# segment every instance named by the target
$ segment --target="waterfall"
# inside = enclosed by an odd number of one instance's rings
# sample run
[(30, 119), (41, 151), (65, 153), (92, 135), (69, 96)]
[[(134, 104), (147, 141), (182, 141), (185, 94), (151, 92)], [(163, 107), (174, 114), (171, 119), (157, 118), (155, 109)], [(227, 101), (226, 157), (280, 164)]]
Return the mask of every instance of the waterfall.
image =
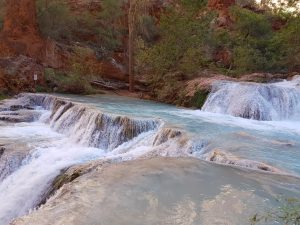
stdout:
[[(28, 140), (29, 144), (29, 149), (24, 150), (25, 155), (19, 155), (18, 150), (10, 151), (1, 145), (0, 163), (5, 162), (4, 168), (0, 167), (0, 198), (2, 202), (0, 206), (0, 225), (7, 225), (12, 219), (25, 214), (31, 209), (37, 206), (44, 200), (48, 190), (56, 176), (63, 170), (73, 165), (86, 162), (97, 159), (105, 158), (111, 152), (121, 146), (134, 141), (141, 135), (153, 132), (159, 128), (161, 121), (154, 119), (143, 119), (131, 118), (124, 116), (117, 116), (105, 113), (95, 108), (85, 105), (70, 102), (64, 99), (48, 95), (36, 94), (21, 94), (15, 99), (9, 100), (1, 107), (0, 114), (0, 120), (12, 122), (17, 126), (11, 126), (10, 130), (0, 127), (9, 139), (18, 141), (22, 139)], [(27, 116), (35, 115), (32, 120), (27, 120)], [(25, 136), (23, 137), (18, 135), (18, 129)], [(26, 111), (26, 117), (20, 112)], [(18, 120), (13, 120), (16, 116), (18, 116)], [(39, 111), (39, 116), (36, 115)]]
[[(0, 225), (7, 225), (12, 219), (26, 214), (45, 200), (54, 179), (69, 167), (95, 160), (100, 160), (117, 162), (136, 159), (166, 156), (171, 157), (197, 157), (208, 161), (239, 166), (273, 172), (281, 172), (274, 168), (258, 162), (249, 160), (240, 162), (240, 159), (220, 150), (209, 149), (209, 140), (192, 136), (179, 127), (171, 127), (159, 119), (144, 119), (132, 117), (114, 115), (100, 110), (94, 107), (74, 102), (54, 96), (41, 94), (20, 94), (17, 98), (4, 102), (0, 107), (0, 120), (8, 121), (10, 125), (0, 126), (0, 132), (3, 137), (8, 139), (8, 143), (13, 143), (22, 140), (22, 144), (26, 143), (25, 148), (7, 151), (15, 146), (8, 147), (0, 142), (0, 163), (5, 162), (5, 168), (0, 168), (0, 197), (2, 204), (0, 204)], [(289, 117), (296, 107), (298, 93), (295, 88), (273, 85), (277, 91), (268, 90), (269, 85), (257, 85), (262, 93), (267, 92), (270, 96), (267, 102), (272, 102), (275, 113), (283, 115), (286, 109), (281, 108), (276, 105), (276, 101), (290, 101), (290, 112), (285, 112)], [(229, 103), (235, 95), (228, 97), (228, 93), (234, 90), (233, 86), (237, 85), (239, 90), (244, 89), (243, 84), (250, 89), (254, 89), (255, 85), (249, 84), (222, 83), (215, 86), (203, 109), (215, 108), (225, 109), (226, 104), (222, 105), (226, 99)], [(264, 112), (258, 119), (267, 118), (268, 113)], [(18, 161), (14, 161), (16, 153), (19, 157)], [(254, 118), (253, 114), (248, 113), (249, 118)], [(286, 99), (279, 97), (285, 93)], [(274, 97), (277, 92), (278, 100)], [(25, 153), (20, 156), (19, 152)]]
[(91, 147), (94, 147), (107, 150), (111, 150), (124, 143), (136, 137), (140, 134), (148, 131), (157, 129), (161, 121), (149, 119), (135, 119), (124, 116), (116, 116), (104, 113), (99, 110), (85, 105), (73, 103), (53, 96), (41, 95), (24, 94), (19, 97), (27, 99), (25, 102), (31, 102), (36, 106), (40, 106), (51, 111), (50, 117), (47, 122), (54, 130), (72, 137), (75, 142)]
[(299, 109), (300, 98), (299, 81), (298, 77), (293, 80), (284, 82), (265, 84), (242, 82), (232, 82), (224, 81), (213, 84), (212, 90), (202, 108), (202, 111), (225, 114), (229, 114), (233, 116), (246, 118), (250, 119), (270, 121), (273, 120), (283, 120), (293, 118), (298, 113)]

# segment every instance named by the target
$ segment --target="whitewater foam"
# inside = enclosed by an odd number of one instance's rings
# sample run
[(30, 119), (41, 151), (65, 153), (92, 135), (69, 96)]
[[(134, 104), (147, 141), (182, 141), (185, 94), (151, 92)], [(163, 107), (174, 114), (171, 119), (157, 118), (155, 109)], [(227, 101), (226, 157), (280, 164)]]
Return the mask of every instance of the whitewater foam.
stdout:
[(249, 119), (274, 121), (275, 120), (284, 120), (292, 118), (299, 112), (300, 92), (298, 85), (298, 79), (295, 80), (276, 83), (264, 84), (241, 82), (240, 83), (236, 82), (223, 81), (213, 84), (212, 90), (202, 108), (203, 111), (224, 114), (228, 114), (233, 116), (247, 118)]
[[(206, 148), (209, 143), (207, 139), (198, 136), (194, 139), (181, 129), (170, 128), (160, 120), (154, 119), (142, 119), (113, 115), (103, 112), (95, 108), (81, 104), (73, 103), (64, 99), (48, 95), (21, 94), (15, 102), (19, 104), (18, 108), (31, 107), (35, 109), (42, 107), (41, 116), (37, 122), (12, 124), (0, 127), (2, 139), (10, 140), (25, 139), (32, 147), (30, 153), (23, 162), (20, 168), (0, 183), (0, 198), (4, 203), (0, 205), (0, 225), (6, 225), (14, 218), (24, 215), (31, 209), (39, 205), (44, 199), (48, 189), (54, 179), (63, 170), (73, 165), (99, 159), (122, 161), (160, 156), (177, 157), (196, 157), (206, 159), (202, 156), (207, 153)], [(226, 124), (234, 127), (245, 126), (252, 129), (273, 130), (288, 129), (292, 132), (300, 132), (295, 123), (283, 122), (256, 121), (207, 112), (184, 110), (175, 113), (181, 117), (193, 117), (216, 124)], [(271, 171), (280, 173), (280, 170), (274, 169), (266, 164), (253, 161), (241, 161), (237, 158), (234, 159), (235, 165), (256, 168), (272, 168)], [(223, 154), (218, 162), (225, 163), (232, 162), (233, 158)], [(10, 107), (15, 106), (11, 102)], [(33, 144), (30, 142), (38, 142)]]

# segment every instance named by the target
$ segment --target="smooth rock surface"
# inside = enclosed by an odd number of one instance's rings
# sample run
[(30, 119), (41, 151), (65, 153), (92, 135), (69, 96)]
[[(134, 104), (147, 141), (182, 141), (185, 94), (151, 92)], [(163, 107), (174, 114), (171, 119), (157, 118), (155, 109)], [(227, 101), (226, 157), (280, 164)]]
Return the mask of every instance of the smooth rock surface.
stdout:
[(293, 177), (274, 175), (267, 175), (259, 173), (251, 173), (230, 168), (224, 170), (224, 166), (217, 166), (194, 159), (184, 158), (186, 159), (155, 158), (157, 159), (140, 160), (117, 164), (104, 164), (101, 160), (98, 165), (80, 167), (82, 169), (89, 167), (90, 171), (63, 186), (46, 204), (36, 211), (11, 223), (11, 225), (30, 225), (34, 224), (45, 225), (122, 225), (179, 224), (190, 225), (194, 224), (215, 225), (236, 225), (247, 224), (251, 215), (265, 209), (274, 199), (277, 193), (295, 196), (299, 195), (299, 190), (294, 189), (288, 190), (282, 187), (282, 183), (288, 184), (292, 187), (299, 186), (299, 180)]

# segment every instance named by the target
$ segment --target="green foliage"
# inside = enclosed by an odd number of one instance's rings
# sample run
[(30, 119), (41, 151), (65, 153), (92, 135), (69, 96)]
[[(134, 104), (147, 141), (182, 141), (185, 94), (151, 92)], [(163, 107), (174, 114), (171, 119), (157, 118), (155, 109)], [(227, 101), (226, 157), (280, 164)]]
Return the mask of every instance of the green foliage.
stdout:
[(94, 93), (94, 91), (86, 78), (82, 77), (80, 73), (78, 71), (74, 70), (68, 73), (66, 73), (52, 69), (53, 68), (49, 68), (45, 69), (45, 75), (48, 86), (53, 90), (48, 90), (51, 91), (55, 91), (63, 93), (82, 94), (90, 94)]
[(274, 35), (270, 48), (273, 52), (277, 52), (277, 57), (275, 62), (277, 67), (287, 71), (300, 70), (300, 15), (298, 16), (289, 18), (285, 27)]
[(201, 109), (205, 102), (209, 93), (206, 91), (202, 91), (200, 90), (196, 92), (193, 97), (191, 101), (191, 105), (194, 107)]
[(124, 25), (122, 21), (124, 18), (124, 13), (122, 9), (124, 2), (123, 0), (104, 0), (101, 2), (102, 10), (98, 13), (97, 18), (99, 21), (100, 25), (98, 29), (98, 36), (99, 40), (102, 44), (108, 51), (112, 51), (120, 47), (121, 46), (122, 36), (127, 31), (124, 29)]
[(238, 34), (242, 37), (246, 38), (249, 36), (259, 39), (269, 38), (272, 34), (272, 28), (267, 16), (263, 14), (259, 14), (249, 10), (238, 7), (233, 7), (231, 11), (235, 19), (235, 23), (234, 28)]
[(0, 93), (0, 101), (8, 98), (10, 96), (8, 96), (4, 94)]
[[(151, 85), (154, 86), (158, 85), (167, 78), (171, 80), (176, 80), (176, 78), (165, 74), (172, 74), (172, 71), (179, 71), (187, 76), (191, 76), (201, 68), (205, 67), (208, 61), (205, 50), (205, 43), (206, 39), (204, 34), (208, 32), (209, 28), (209, 24), (213, 16), (209, 14), (201, 18), (197, 18), (197, 14), (200, 9), (204, 5), (204, 1), (186, 0), (182, 1), (178, 1), (179, 6), (176, 8), (169, 8), (167, 13), (166, 13), (161, 17), (159, 26), (160, 30), (160, 40), (154, 44), (149, 46), (145, 45), (143, 49), (140, 49), (138, 56), (138, 61), (145, 66), (150, 70), (148, 79)], [(180, 8), (180, 12), (178, 12), (178, 8)]]
[(255, 214), (250, 220), (251, 225), (256, 225), (261, 224), (263, 225), (273, 223), (285, 225), (300, 225), (300, 199), (291, 198), (289, 199), (285, 199), (281, 206), (277, 209), (272, 210), (262, 215), (258, 214)]
[(122, 4), (123, 0), (105, 0), (101, 1), (101, 8), (98, 12), (92, 13), (88, 10), (84, 10), (81, 12), (72, 12), (67, 1), (53, 0), (52, 1), (46, 0), (37, 0), (37, 11), (39, 26), (43, 35), (61, 42), (69, 43), (74, 42), (79, 42), (82, 44), (90, 46), (100, 54), (103, 54), (103, 51), (112, 51), (120, 47), (121, 43), (121, 39), (123, 32), (122, 25), (122, 15), (123, 17)]
[(148, 15), (143, 15), (142, 17), (141, 15), (140, 21), (137, 26), (137, 36), (139, 36), (145, 41), (149, 43), (154, 43), (154, 42), (159, 35), (159, 31), (156, 25), (157, 20), (153, 17)]
[(50, 91), (49, 88), (45, 87), (46, 86), (36, 85), (35, 91), (39, 93), (45, 93)]
[[(148, 81), (153, 88), (161, 90), (162, 87), (161, 82), (168, 82), (172, 79), (176, 81), (176, 78), (168, 76), (169, 80), (165, 79), (166, 74), (176, 74), (175, 71), (184, 74), (184, 79), (189, 79), (200, 70), (204, 68), (208, 68), (232, 75), (255, 72), (287, 72), (300, 67), (300, 46), (300, 24), (299, 17), (283, 14), (277, 15), (270, 12), (266, 13), (258, 13), (236, 6), (231, 9), (231, 14), (234, 20), (233, 26), (230, 29), (226, 28), (214, 28), (211, 26), (214, 16), (206, 11), (205, 5), (205, 1), (182, 0), (178, 0), (176, 7), (170, 7), (167, 11), (161, 18), (159, 25), (160, 33), (159, 41), (151, 45), (143, 44), (138, 56), (138, 62), (142, 67), (149, 74)], [(215, 56), (222, 48), (231, 53), (228, 57), (227, 63), (216, 61)], [(272, 29), (272, 20), (286, 21), (286, 25), (279, 32)]]
[(240, 73), (250, 72), (254, 72), (267, 71), (271, 68), (270, 62), (274, 56), (271, 53), (269, 49), (272, 38), (274, 34), (272, 30), (271, 22), (267, 16), (262, 14), (258, 14), (249, 10), (236, 7), (232, 9), (232, 13), (235, 19), (234, 31), (232, 33), (231, 43), (233, 54), (233, 61), (234, 69)]
[[(259, 13), (237, 6), (231, 8), (230, 11), (234, 22), (231, 27), (220, 28), (215, 26), (214, 21), (215, 15), (205, 7), (206, 1), (188, 0), (177, 0), (175, 4), (169, 6), (161, 17), (158, 25), (159, 31), (159, 36), (158, 41), (152, 42), (144, 38), (138, 40), (137, 44), (139, 48), (137, 60), (138, 70), (147, 74), (147, 80), (156, 98), (160, 100), (164, 99), (168, 102), (183, 102), (184, 91), (180, 91), (180, 85), (185, 80), (192, 79), (201, 69), (211, 69), (233, 76), (238, 76), (243, 73), (260, 72), (285, 72), (300, 69), (300, 23), (299, 16), (286, 13), (275, 14), (271, 11), (267, 11), (263, 13)], [(197, 94), (192, 101), (199, 102), (195, 105), (199, 108), (205, 95)], [(272, 28), (274, 20), (282, 23), (283, 27), (278, 32)], [(223, 50), (228, 52), (227, 58), (220, 60), (218, 54)], [(245, 4), (250, 1), (244, 1), (239, 4)]]
[(72, 40), (73, 36), (72, 37), (72, 32), (76, 27), (76, 19), (71, 13), (69, 6), (66, 2), (57, 0), (50, 1), (48, 0), (37, 0), (37, 13), (40, 30), (45, 37), (49, 37), (54, 39), (58, 41), (68, 41)]
[(251, 46), (236, 46), (234, 49), (234, 65), (236, 70), (240, 73), (250, 72), (259, 71), (263, 71), (266, 66), (268, 66), (268, 62), (266, 58), (264, 56), (258, 49), (250, 47)]

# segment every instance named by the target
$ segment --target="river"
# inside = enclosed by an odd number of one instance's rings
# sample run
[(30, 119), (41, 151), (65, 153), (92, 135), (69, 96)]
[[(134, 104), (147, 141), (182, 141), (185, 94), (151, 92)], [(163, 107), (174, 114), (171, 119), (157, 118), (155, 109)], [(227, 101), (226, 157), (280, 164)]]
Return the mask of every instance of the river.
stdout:
[[(3, 101), (0, 110), (0, 145), (3, 149), (0, 159), (0, 225), (7, 225), (14, 219), (27, 214), (41, 203), (53, 181), (65, 169), (71, 166), (98, 160), (107, 160), (119, 164), (125, 161), (132, 161), (131, 167), (141, 170), (138, 160), (152, 158), (156, 164), (164, 163), (173, 170), (166, 170), (162, 175), (163, 179), (159, 181), (152, 177), (141, 182), (139, 175), (134, 184), (137, 197), (146, 188), (153, 186), (153, 193), (162, 203), (144, 221), (150, 220), (146, 224), (158, 224), (155, 218), (160, 220), (165, 217), (175, 203), (181, 201), (189, 207), (208, 212), (198, 214), (198, 221), (178, 223), (165, 222), (160, 224), (211, 224), (242, 224), (246, 224), (248, 216), (269, 206), (277, 206), (277, 197), (300, 197), (300, 115), (299, 104), (300, 100), (299, 77), (292, 81), (286, 81), (273, 84), (259, 84), (224, 82), (215, 84), (202, 110), (192, 110), (154, 102), (117, 96), (102, 95), (84, 96), (68, 95), (22, 94), (16, 99)], [(135, 206), (137, 202), (125, 197), (118, 198), (126, 201), (132, 210), (144, 214), (143, 208)], [(104, 209), (100, 218), (109, 218), (105, 224), (124, 224), (110, 219), (112, 215)], [(236, 207), (240, 209), (235, 212), (230, 206), (236, 197), (241, 200)], [(138, 224), (139, 218), (129, 217), (125, 224)], [(217, 211), (226, 222), (211, 222), (218, 217), (212, 211)], [(88, 199), (97, 199), (96, 190), (89, 192)], [(96, 201), (89, 211), (101, 208), (101, 204)], [(168, 199), (161, 194), (166, 187), (170, 191)], [(175, 161), (171, 163), (159, 157), (172, 157)], [(184, 165), (192, 167), (185, 174), (181, 172), (186, 170)], [(86, 219), (86, 224), (95, 224), (92, 219)], [(224, 208), (218, 206), (218, 201), (223, 202)], [(107, 207), (122, 213), (122, 209), (114, 208)], [(193, 195), (194, 202), (188, 202)], [(98, 218), (97, 212), (92, 217)], [(150, 163), (149, 172), (153, 169)]]

